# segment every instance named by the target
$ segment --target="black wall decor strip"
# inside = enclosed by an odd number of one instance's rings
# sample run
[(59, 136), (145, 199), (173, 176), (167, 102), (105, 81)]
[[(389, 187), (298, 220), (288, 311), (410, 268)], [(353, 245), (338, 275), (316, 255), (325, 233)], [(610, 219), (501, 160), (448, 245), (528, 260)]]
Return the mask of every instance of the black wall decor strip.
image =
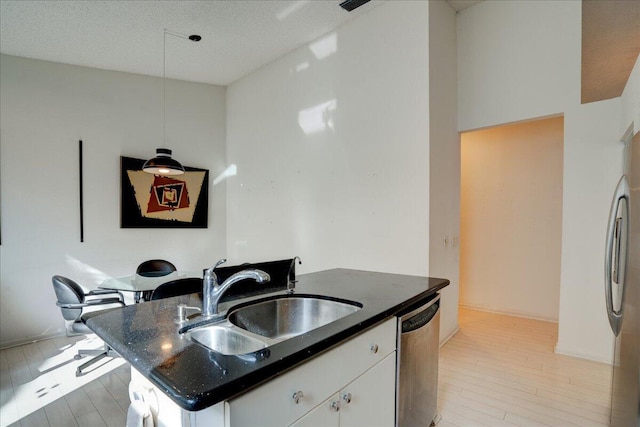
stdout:
[(84, 242), (84, 226), (83, 203), (83, 141), (79, 139), (79, 198), (80, 220), (80, 242)]
[[(0, 246), (2, 243), (2, 218), (1, 199), (2, 199), (1, 194), (2, 196), (1, 187), (1, 169), (0, 171)], [(2, 151), (1, 140), (1, 139), (0, 140), (0, 154)], [(2, 158), (1, 154), (0, 155), (0, 159)], [(1, 165), (1, 161), (0, 160), (0, 165)]]
[(340, 3), (340, 7), (341, 7), (349, 12), (350, 12), (368, 2), (370, 0), (347, 0)]

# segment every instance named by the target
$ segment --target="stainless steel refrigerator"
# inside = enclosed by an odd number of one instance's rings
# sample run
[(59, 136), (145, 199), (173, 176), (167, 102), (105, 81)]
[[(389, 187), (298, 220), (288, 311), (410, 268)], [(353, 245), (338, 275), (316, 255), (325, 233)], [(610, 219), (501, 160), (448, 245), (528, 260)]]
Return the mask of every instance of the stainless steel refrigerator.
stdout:
[(625, 169), (614, 194), (610, 211), (605, 254), (605, 296), (609, 321), (615, 340), (612, 384), (611, 427), (640, 427), (640, 235), (640, 132), (625, 146)]

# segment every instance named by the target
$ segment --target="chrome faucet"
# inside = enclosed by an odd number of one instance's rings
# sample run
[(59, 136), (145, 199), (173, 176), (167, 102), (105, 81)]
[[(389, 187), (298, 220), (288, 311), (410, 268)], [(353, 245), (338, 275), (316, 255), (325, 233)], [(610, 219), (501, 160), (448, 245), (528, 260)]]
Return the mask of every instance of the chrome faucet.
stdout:
[(203, 302), (202, 315), (205, 317), (211, 317), (218, 314), (218, 306), (220, 299), (227, 290), (235, 283), (247, 279), (252, 279), (260, 283), (264, 283), (270, 280), (270, 275), (261, 270), (255, 269), (248, 269), (240, 271), (232, 275), (221, 284), (218, 284), (218, 278), (214, 271), (216, 267), (227, 260), (221, 260), (213, 266), (205, 271), (203, 282)]

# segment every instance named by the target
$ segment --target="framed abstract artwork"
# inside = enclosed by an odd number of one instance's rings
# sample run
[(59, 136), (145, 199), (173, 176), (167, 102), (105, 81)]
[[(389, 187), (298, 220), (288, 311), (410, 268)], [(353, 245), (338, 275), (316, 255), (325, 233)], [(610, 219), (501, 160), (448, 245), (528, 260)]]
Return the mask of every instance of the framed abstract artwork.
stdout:
[(160, 176), (147, 173), (141, 170), (145, 160), (121, 156), (121, 228), (208, 228), (208, 188), (209, 170), (185, 167), (185, 173), (177, 176)]

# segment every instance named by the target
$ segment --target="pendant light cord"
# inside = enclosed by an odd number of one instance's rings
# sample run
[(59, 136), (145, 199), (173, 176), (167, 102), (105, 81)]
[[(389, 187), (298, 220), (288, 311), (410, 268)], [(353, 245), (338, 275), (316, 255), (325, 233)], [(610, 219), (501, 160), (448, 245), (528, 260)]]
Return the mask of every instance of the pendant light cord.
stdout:
[(163, 40), (163, 148), (166, 148), (166, 41), (167, 29), (164, 29)]
[(180, 38), (187, 39), (194, 42), (197, 42), (201, 40), (201, 36), (197, 35), (188, 35), (173, 31), (169, 30), (165, 28), (163, 31), (163, 134), (162, 136), (163, 148), (166, 148), (166, 38), (167, 34)]
[(185, 172), (184, 167), (177, 161), (171, 158), (172, 151), (166, 148), (166, 132), (167, 102), (166, 50), (166, 38), (167, 34), (186, 39), (196, 42), (201, 40), (201, 36), (195, 34), (188, 36), (165, 29), (163, 31), (163, 86), (163, 105), (162, 142), (162, 148), (156, 148), (156, 156), (143, 163), (142, 170), (147, 173), (151, 173), (159, 175), (179, 175)]

